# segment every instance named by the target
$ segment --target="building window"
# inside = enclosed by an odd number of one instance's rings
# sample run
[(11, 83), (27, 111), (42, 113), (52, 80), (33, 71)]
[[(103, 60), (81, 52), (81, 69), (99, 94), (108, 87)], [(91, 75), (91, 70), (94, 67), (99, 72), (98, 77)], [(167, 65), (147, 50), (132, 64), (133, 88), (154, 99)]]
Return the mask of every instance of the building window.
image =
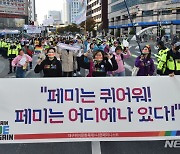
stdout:
[(149, 10), (147, 11), (143, 11), (142, 13), (143, 17), (149, 16), (153, 16), (153, 10)]
[(168, 15), (172, 14), (172, 10), (163, 10), (162, 13), (162, 15)]
[(180, 14), (180, 9), (177, 9), (176, 13), (177, 11), (177, 14)]

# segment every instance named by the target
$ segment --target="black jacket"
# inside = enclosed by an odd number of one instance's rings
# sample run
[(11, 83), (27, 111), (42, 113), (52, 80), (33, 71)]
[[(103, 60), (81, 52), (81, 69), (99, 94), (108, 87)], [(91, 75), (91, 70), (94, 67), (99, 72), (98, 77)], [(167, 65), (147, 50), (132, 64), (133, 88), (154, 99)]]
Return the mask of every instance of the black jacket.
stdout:
[(52, 61), (47, 58), (46, 59), (42, 61), (40, 65), (37, 64), (34, 70), (35, 73), (38, 73), (43, 70), (44, 76), (45, 77), (61, 77), (62, 75), (62, 66), (60, 61), (58, 60), (56, 59), (58, 58), (54, 58), (54, 60), (52, 60)]

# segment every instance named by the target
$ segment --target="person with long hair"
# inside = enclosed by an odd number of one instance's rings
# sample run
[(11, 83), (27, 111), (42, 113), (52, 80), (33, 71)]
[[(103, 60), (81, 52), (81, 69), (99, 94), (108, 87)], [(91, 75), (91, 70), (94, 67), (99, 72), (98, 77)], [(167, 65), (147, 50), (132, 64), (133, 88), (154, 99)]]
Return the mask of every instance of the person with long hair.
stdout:
[(118, 69), (118, 66), (116, 61), (113, 55), (111, 55), (108, 53), (104, 53), (103, 51), (100, 50), (96, 51), (93, 55), (92, 59), (90, 59), (89, 62), (87, 62), (84, 61), (84, 56), (86, 57), (90, 56), (88, 54), (88, 52), (84, 53), (85, 54), (81, 56), (81, 67), (85, 69), (89, 69), (89, 72), (88, 77), (105, 77), (107, 73), (107, 71), (114, 71)]
[(151, 57), (151, 49), (149, 45), (146, 45), (142, 50), (142, 54), (136, 58), (135, 65), (137, 67), (139, 67), (139, 72), (138, 70), (137, 76), (152, 76), (154, 74), (155, 68), (153, 59)]

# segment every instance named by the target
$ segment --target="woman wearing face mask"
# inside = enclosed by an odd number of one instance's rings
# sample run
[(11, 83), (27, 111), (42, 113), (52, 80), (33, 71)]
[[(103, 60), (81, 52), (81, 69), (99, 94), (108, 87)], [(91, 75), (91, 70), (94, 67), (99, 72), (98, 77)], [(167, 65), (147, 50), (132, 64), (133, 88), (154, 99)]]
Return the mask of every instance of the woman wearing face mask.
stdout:
[(99, 50), (95, 52), (92, 59), (88, 62), (84, 62), (84, 56), (87, 57), (88, 57), (88, 52), (81, 56), (81, 67), (87, 69), (89, 69), (89, 72), (88, 77), (105, 77), (107, 73), (107, 71), (114, 71), (119, 68), (118, 67), (117, 63), (114, 57), (115, 56), (109, 55), (111, 54), (106, 54), (106, 56), (104, 52)]
[(149, 45), (147, 45), (143, 48), (142, 53), (139, 57), (136, 58), (135, 65), (137, 67), (139, 67), (139, 72), (138, 70), (137, 76), (152, 76), (154, 74), (155, 68), (153, 59), (151, 57), (151, 49)]
[(61, 62), (58, 60), (57, 59), (55, 56), (55, 49), (53, 48), (49, 48), (47, 51), (47, 56), (45, 60), (41, 60), (41, 59), (38, 60), (38, 64), (36, 66), (34, 70), (35, 73), (38, 73), (43, 70), (44, 76), (45, 77), (61, 77), (62, 75), (62, 69)]

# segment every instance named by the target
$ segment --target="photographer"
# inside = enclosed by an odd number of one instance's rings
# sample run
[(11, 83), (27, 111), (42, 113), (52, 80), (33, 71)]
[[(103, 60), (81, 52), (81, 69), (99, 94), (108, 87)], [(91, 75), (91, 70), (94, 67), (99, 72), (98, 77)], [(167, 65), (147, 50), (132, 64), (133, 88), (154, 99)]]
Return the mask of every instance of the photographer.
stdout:
[(151, 57), (151, 49), (149, 45), (147, 45), (143, 48), (142, 53), (139, 57), (136, 58), (135, 65), (137, 67), (139, 67), (139, 72), (138, 70), (137, 76), (152, 76), (154, 74), (155, 68), (153, 59)]

